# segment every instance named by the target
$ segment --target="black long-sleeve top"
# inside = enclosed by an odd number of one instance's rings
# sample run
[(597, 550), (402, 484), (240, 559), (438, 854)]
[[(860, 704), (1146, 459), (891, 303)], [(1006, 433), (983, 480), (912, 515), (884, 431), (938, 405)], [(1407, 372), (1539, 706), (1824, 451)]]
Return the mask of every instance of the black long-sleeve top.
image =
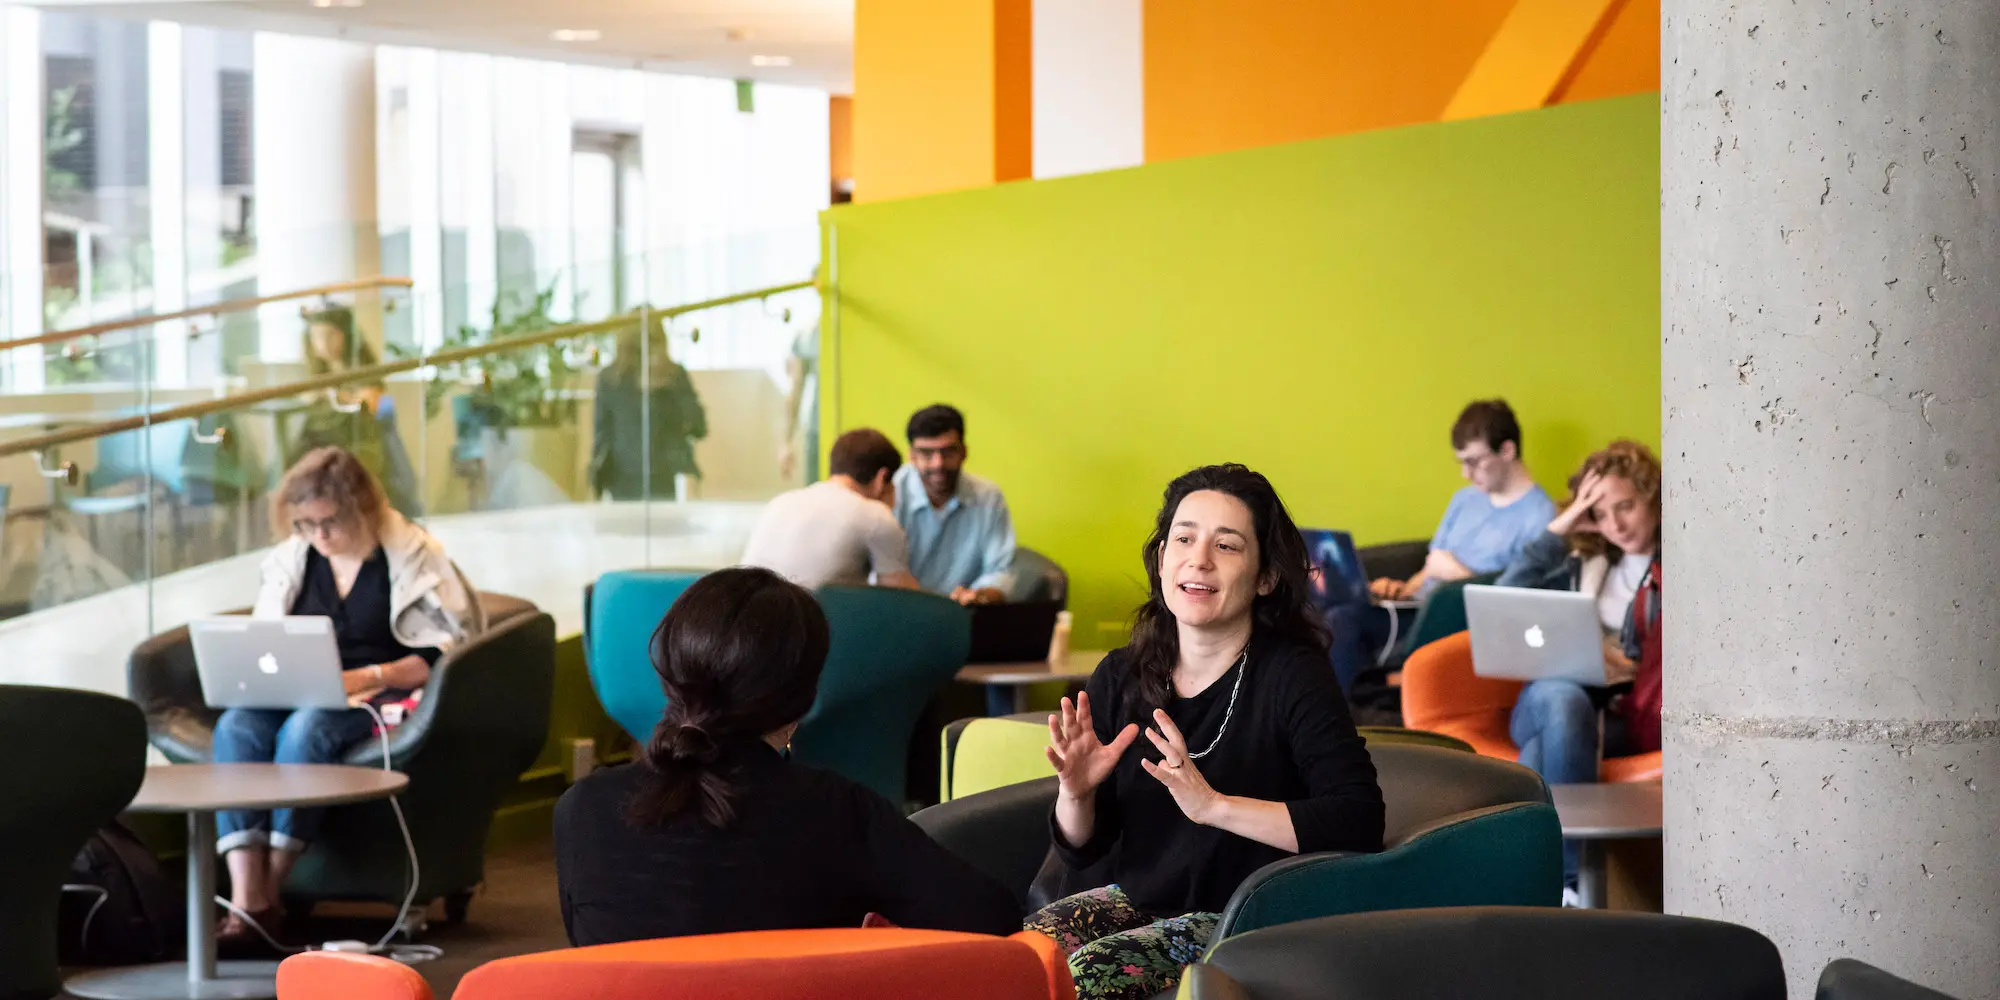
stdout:
[(626, 805), (647, 777), (643, 762), (596, 771), (566, 791), (555, 808), (554, 829), (561, 911), (570, 941), (580, 946), (665, 937), (752, 930), (860, 926), (867, 913), (878, 913), (899, 926), (993, 934), (1018, 933), (1023, 923), (1017, 900), (1009, 890), (932, 841), (881, 796), (837, 774), (788, 761), (762, 741), (746, 740), (725, 745), (724, 758), (737, 786), (735, 822), (722, 830), (705, 825), (693, 810), (661, 828), (637, 828), (625, 817)]
[[(1208, 755), (1190, 762), (1218, 793), (1284, 803), (1289, 808), (1301, 853), (1341, 850), (1369, 852), (1381, 850), (1385, 811), (1375, 769), (1323, 655), (1304, 645), (1252, 640), (1248, 659), (1192, 698), (1175, 697), (1165, 708), (1193, 752), (1203, 752), (1220, 733), (1239, 672), (1243, 682), (1225, 732)], [(1161, 917), (1193, 912), (1220, 912), (1241, 882), (1258, 868), (1288, 856), (1286, 851), (1188, 820), (1165, 787), (1140, 767), (1142, 758), (1159, 763), (1162, 755), (1142, 733), (1096, 793), (1093, 835), (1084, 845), (1068, 845), (1050, 816), (1055, 848), (1071, 868), (1082, 869), (1110, 857), (1110, 877), (1142, 912)], [(1137, 685), (1128, 650), (1118, 650), (1103, 660), (1086, 685), (1098, 738), (1108, 744), (1128, 722), (1151, 727), (1150, 709), (1127, 710), (1126, 693)]]

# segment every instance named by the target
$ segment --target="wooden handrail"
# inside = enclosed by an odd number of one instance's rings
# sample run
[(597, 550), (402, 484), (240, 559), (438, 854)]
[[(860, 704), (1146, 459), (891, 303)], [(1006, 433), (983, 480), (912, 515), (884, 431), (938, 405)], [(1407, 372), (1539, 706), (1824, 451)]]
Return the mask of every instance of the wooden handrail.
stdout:
[(106, 421), (0, 443), (0, 458), (41, 451), (68, 443), (178, 420), (192, 419), (265, 401), (352, 384), (378, 381), (386, 376), (425, 367), (452, 364), (489, 355), (516, 351), (572, 338), (613, 332), (630, 326), (643, 318), (667, 318), (816, 287), (815, 281), (808, 280), (677, 306), (628, 313), (605, 320), (552, 328), (480, 344), (338, 372), (189, 404), (164, 408), (116, 420)]
[(147, 314), (63, 331), (47, 332), (28, 337), (0, 341), (0, 351), (52, 343), (61, 343), (120, 330), (141, 327), (174, 320), (244, 311), (278, 302), (389, 287), (411, 288), (413, 281), (406, 277), (375, 276), (252, 298), (237, 299), (166, 313)]

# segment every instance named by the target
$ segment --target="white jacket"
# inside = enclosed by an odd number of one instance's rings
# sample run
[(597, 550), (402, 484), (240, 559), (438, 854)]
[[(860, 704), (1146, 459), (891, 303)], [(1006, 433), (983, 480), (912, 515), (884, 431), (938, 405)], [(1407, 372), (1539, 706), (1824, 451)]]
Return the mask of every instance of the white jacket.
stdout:
[[(456, 645), (486, 629), (483, 612), (469, 583), (433, 536), (391, 509), (380, 526), (379, 539), (386, 556), (390, 580), (391, 631), (400, 643), (411, 648), (436, 648), (448, 654)], [(301, 590), (310, 543), (295, 535), (276, 545), (262, 563), (260, 587), (252, 615), (260, 618), (281, 617), (289, 613)]]

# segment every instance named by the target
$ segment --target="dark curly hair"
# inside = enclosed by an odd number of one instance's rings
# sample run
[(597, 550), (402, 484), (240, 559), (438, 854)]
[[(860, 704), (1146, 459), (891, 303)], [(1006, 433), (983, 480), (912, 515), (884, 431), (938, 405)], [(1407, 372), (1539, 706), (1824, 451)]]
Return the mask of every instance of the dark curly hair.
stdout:
[(1271, 583), (1271, 592), (1257, 596), (1252, 603), (1252, 642), (1277, 640), (1303, 643), (1324, 654), (1330, 645), (1326, 628), (1310, 599), (1308, 550), (1296, 525), (1268, 478), (1242, 465), (1224, 464), (1199, 467), (1173, 480), (1166, 489), (1153, 533), (1141, 551), (1149, 586), (1148, 600), (1135, 612), (1129, 663), (1137, 682), (1124, 709), (1130, 720), (1143, 722), (1153, 709), (1165, 707), (1173, 696), (1172, 674), (1179, 658), (1177, 620), (1166, 605), (1158, 564), (1180, 504), (1191, 494), (1202, 491), (1221, 492), (1243, 502), (1253, 516), (1259, 579)]

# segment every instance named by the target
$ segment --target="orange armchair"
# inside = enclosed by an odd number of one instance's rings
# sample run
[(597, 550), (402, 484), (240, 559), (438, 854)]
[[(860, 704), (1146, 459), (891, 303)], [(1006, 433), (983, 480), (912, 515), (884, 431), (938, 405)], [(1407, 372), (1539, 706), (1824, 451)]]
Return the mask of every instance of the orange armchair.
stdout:
[[(1517, 760), (1519, 749), (1511, 740), (1509, 722), (1513, 707), (1524, 683), (1484, 678), (1474, 674), (1469, 632), (1459, 632), (1413, 651), (1404, 664), (1401, 691), (1405, 727), (1448, 734), (1468, 742), (1481, 754), (1509, 760)], [(1663, 770), (1661, 753), (1655, 752), (1605, 759), (1600, 766), (1600, 779), (1607, 782), (1660, 780)]]
[[(498, 960), (477, 968), (462, 979), (453, 1000), (545, 1000), (550, 997), (587, 996), (595, 1000), (830, 1000), (863, 996), (885, 1000), (926, 1000), (939, 994), (939, 982), (951, 983), (950, 995), (965, 1000), (1076, 1000), (1065, 957), (1050, 938), (1026, 931), (1007, 938), (911, 929), (842, 929), (762, 931), (674, 938), (546, 952)], [(309, 952), (286, 960), (279, 972), (279, 1000), (431, 1000), (417, 974), (385, 959)]]

